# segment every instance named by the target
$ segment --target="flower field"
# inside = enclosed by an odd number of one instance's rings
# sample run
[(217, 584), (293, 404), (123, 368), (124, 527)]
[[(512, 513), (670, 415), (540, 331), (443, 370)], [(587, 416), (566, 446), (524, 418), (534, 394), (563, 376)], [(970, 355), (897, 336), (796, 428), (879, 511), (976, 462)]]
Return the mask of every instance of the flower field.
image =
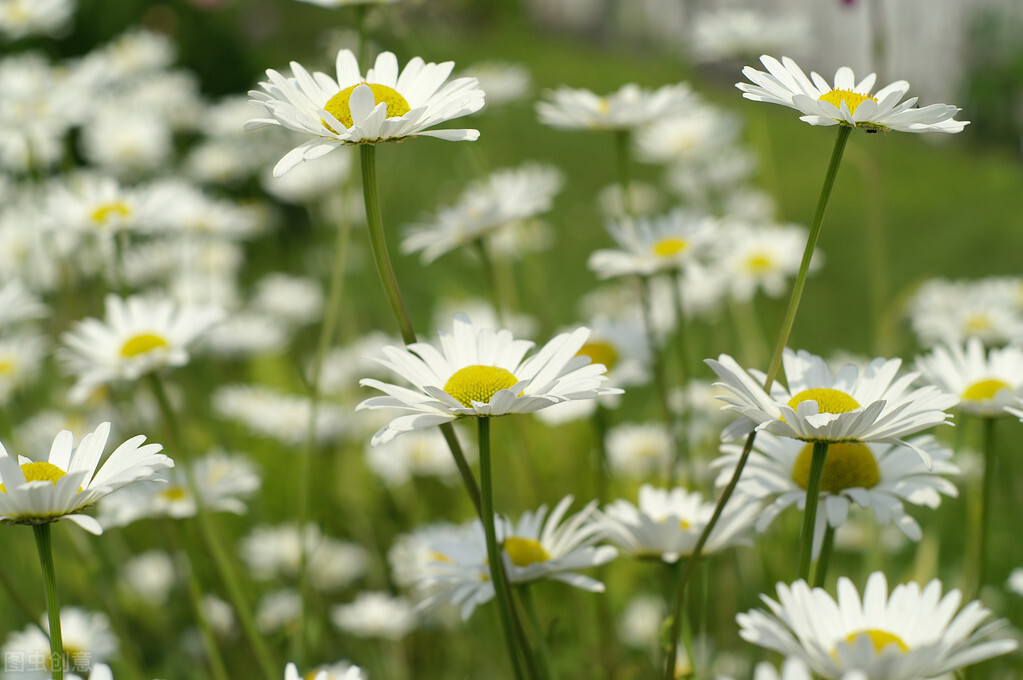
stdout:
[[(125, 0), (0, 0), (0, 398), (0, 612), (4, 678), (427, 680), (432, 678), (810, 680), (1006, 679), (1021, 677), (1023, 557), (1014, 533), (1023, 469), (1014, 455), (1023, 439), (1023, 174), (1019, 151), (1023, 115), (985, 87), (998, 79), (1019, 100), (1007, 39), (1023, 19), (1010, 3), (979, 2), (958, 36), (959, 67), (917, 37), (910, 50), (895, 38), (909, 11), (860, 0), (722, 8), (700, 1), (626, 9), (613, 2), (419, 2), (411, 0)], [(956, 2), (936, 2), (932, 22), (960, 15)]]

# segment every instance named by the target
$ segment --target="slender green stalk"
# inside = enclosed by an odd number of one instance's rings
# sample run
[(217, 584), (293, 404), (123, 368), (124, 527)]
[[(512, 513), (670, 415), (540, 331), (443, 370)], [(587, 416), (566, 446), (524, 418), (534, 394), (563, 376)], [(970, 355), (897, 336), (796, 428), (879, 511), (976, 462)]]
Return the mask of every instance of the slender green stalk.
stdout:
[(483, 523), (485, 534), (488, 558), (499, 615), (507, 649), (512, 665), (515, 677), (519, 680), (523, 678), (513, 618), (513, 605), (504, 572), (501, 547), (497, 543), (494, 511), (490, 443), (490, 421), (488, 417), (477, 417), (478, 427), (480, 478), (482, 494)]
[(53, 680), (62, 680), (64, 668), (64, 653), (61, 630), (60, 609), (56, 580), (52, 548), (51, 523), (46, 523), (33, 525), (34, 534), (44, 582), (49, 628), (49, 634), (51, 654), (51, 667)]
[(639, 277), (642, 312), (647, 341), (653, 366), (654, 381), (665, 424), (668, 429), (671, 446), (669, 461), (665, 475), (670, 487), (673, 483), (675, 475), (674, 469), (680, 457), (681, 439), (670, 404), (668, 384), (662, 349), (657, 341), (653, 321), (651, 297), (651, 279), (647, 277)]
[[(370, 144), (360, 145), (361, 155), (361, 164), (365, 209), (372, 252), (379, 276), (393, 313), (399, 325), (403, 341), (407, 344), (415, 343), (417, 339), (402, 298), (389, 256), (382, 221), (377, 188), (375, 164), (375, 146)], [(440, 427), (462, 478), (465, 489), (478, 514), (483, 517), (480, 492), (470, 467), (463, 454), (453, 427), (449, 422)]]
[[(196, 519), (203, 542), (227, 591), (244, 633), (256, 656), (257, 663), (267, 680), (278, 680), (279, 671), (269, 652), (266, 642), (255, 623), (253, 614), (235, 569), (224, 548), (224, 542), (217, 534), (211, 519), (204, 506), (190, 466), (186, 466), (186, 479), (197, 508)], [(185, 449), (176, 416), (157, 373), (149, 373), (150, 383), (165, 422), (168, 438), (175, 452), (182, 453)]]
[(502, 325), (506, 324), (505, 317), (505, 307), (504, 303), (497, 271), (494, 266), (494, 263), (489, 250), (489, 245), (482, 235), (475, 240), (475, 245), (481, 261), (481, 264), (487, 276), (494, 311), (499, 323)]
[(817, 561), (814, 576), (813, 587), (823, 587), (826, 579), (827, 572), (834, 543), (835, 529), (828, 523), (825, 530), (820, 554)]
[(984, 462), (984, 468), (982, 480), (980, 529), (976, 559), (975, 575), (976, 581), (976, 595), (987, 583), (987, 579), (991, 526), (991, 507), (996, 478), (995, 425), (996, 419), (992, 417), (982, 417), (982, 447)]
[(541, 677), (545, 680), (558, 680), (559, 676), (556, 669), (545, 629), (543, 628), (536, 611), (531, 590), (529, 585), (518, 587), (517, 591), (521, 600), (534, 635), (537, 640), (537, 646), (541, 663)]
[(812, 456), (803, 515), (803, 521), (800, 536), (800, 547), (798, 569), (798, 578), (808, 582), (812, 557), (812, 547), (816, 523), (817, 510), (819, 502), (821, 485), (829, 443), (816, 441), (813, 444)]
[[(773, 357), (765, 378), (764, 389), (769, 391), (780, 370), (783, 351), (787, 344), (802, 295), (809, 269), (810, 261), (820, 235), (824, 215), (851, 128), (840, 124), (835, 142), (799, 270), (792, 291)], [(665, 680), (673, 680), (673, 675), (680, 622), (680, 614), (684, 600), (686, 588), (707, 540), (720, 518), (725, 506), (736, 488), (751, 451), (756, 435), (755, 430), (748, 435), (734, 473), (720, 496), (712, 516), (697, 542), (681, 576), (671, 617), (672, 635), (669, 639), (665, 663)]]

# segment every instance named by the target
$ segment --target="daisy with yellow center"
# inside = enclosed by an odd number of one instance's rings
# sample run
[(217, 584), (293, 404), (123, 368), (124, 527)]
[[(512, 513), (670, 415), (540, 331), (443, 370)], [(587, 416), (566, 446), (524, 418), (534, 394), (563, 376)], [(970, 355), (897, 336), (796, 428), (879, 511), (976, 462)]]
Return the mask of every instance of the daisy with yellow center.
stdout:
[(648, 90), (630, 82), (609, 95), (601, 96), (588, 90), (563, 87), (545, 93), (546, 100), (536, 103), (536, 111), (541, 124), (564, 129), (627, 131), (682, 112), (697, 103), (697, 97), (686, 83), (663, 86), (655, 90)]
[(62, 431), (55, 438), (47, 459), (34, 461), (24, 457), (11, 457), (0, 444), (0, 522), (22, 524), (43, 524), (67, 518), (93, 534), (103, 533), (99, 521), (81, 512), (113, 491), (131, 483), (156, 478), (158, 472), (173, 466), (173, 460), (160, 453), (162, 446), (158, 444), (144, 444), (145, 436), (139, 435), (119, 445), (103, 464), (99, 466), (109, 435), (110, 423), (103, 423), (93, 432), (85, 436), (77, 448), (73, 448), (73, 437), (70, 431)]
[(958, 398), (931, 386), (912, 388), (918, 373), (899, 374), (901, 360), (876, 358), (862, 369), (847, 363), (836, 375), (822, 358), (801, 350), (797, 352), (786, 349), (783, 355), (784, 376), (788, 387), (779, 382), (774, 383), (769, 394), (763, 389), (764, 376), (758, 371), (745, 371), (728, 354), (707, 362), (721, 380), (714, 384), (726, 391), (719, 398), (727, 404), (724, 408), (738, 414), (740, 418), (727, 427), (723, 436), (726, 440), (741, 436), (754, 429), (804, 441), (831, 444), (877, 442), (906, 445), (916, 450), (927, 465), (931, 465), (930, 454), (903, 438), (944, 422), (952, 416), (945, 411), (958, 403)]
[[(917, 521), (904, 510), (904, 503), (937, 509), (943, 496), (957, 497), (957, 488), (951, 480), (961, 473), (952, 460), (952, 451), (931, 436), (925, 435), (909, 440), (914, 449), (899, 444), (850, 442), (830, 444), (825, 461), (819, 496), (821, 510), (815, 520), (812, 554), (815, 559), (820, 551), (826, 528), (837, 529), (845, 523), (853, 506), (872, 510), (879, 525), (894, 524), (911, 540), (920, 541), (923, 532)], [(757, 436), (737, 489), (740, 494), (757, 500), (765, 506), (756, 519), (756, 530), (763, 533), (785, 509), (795, 505), (800, 511), (804, 509), (810, 474), (813, 445), (794, 439), (776, 436), (765, 432)], [(711, 463), (719, 472), (716, 482), (720, 488), (729, 482), (740, 457), (742, 446), (724, 443), (721, 448), (722, 455)], [(921, 449), (933, 463), (929, 469), (916, 451)]]
[(412, 58), (400, 72), (395, 54), (383, 51), (364, 75), (353, 52), (342, 48), (336, 59), (336, 77), (320, 72), (311, 73), (296, 62), (291, 62), (292, 76), (286, 76), (272, 69), (267, 71), (268, 81), (260, 83), (261, 90), (250, 91), (251, 101), (264, 108), (268, 117), (250, 120), (245, 125), (246, 131), (275, 124), (313, 137), (285, 155), (274, 169), (274, 176), (283, 175), (303, 161), (316, 159), (343, 145), (398, 141), (414, 136), (429, 136), (451, 141), (476, 140), (480, 133), (473, 129), (430, 129), (440, 123), (479, 111), (484, 103), (484, 94), (475, 78), (459, 78), (448, 81), (454, 62), (427, 63), (418, 57)]
[(886, 577), (881, 571), (869, 575), (862, 597), (848, 577), (839, 578), (837, 586), (837, 599), (821, 588), (811, 589), (804, 580), (797, 581), (790, 586), (778, 583), (778, 601), (761, 596), (769, 611), (755, 610), (737, 615), (741, 637), (749, 642), (802, 660), (816, 676), (826, 680), (839, 680), (844, 677), (864, 677), (873, 680), (913, 680), (950, 674), (966, 666), (1015, 650), (1019, 644), (1009, 636), (1006, 621), (987, 621), (992, 613), (975, 600), (960, 609), (962, 594), (956, 589), (942, 595), (942, 583), (936, 579), (922, 587), (914, 582), (898, 585), (889, 592)]
[(971, 337), (964, 344), (939, 345), (929, 354), (917, 358), (916, 367), (921, 373), (922, 380), (960, 398), (959, 408), (966, 413), (987, 418), (1006, 415), (1005, 407), (1013, 405), (1020, 396), (1023, 389), (1023, 347), (1014, 345), (986, 350), (982, 341), (976, 337)]
[(764, 54), (760, 61), (768, 70), (763, 72), (749, 66), (743, 68), (743, 75), (751, 82), (735, 84), (747, 99), (784, 105), (802, 112), (801, 120), (812, 125), (824, 126), (843, 125), (872, 132), (892, 130), (917, 133), (926, 132), (958, 133), (969, 123), (953, 119), (960, 109), (952, 105), (938, 104), (918, 108), (916, 96), (903, 100), (910, 86), (902, 79), (873, 92), (877, 75), (871, 74), (858, 82), (851, 68), (842, 67), (837, 70), (833, 85), (813, 71), (808, 78), (794, 61), (784, 56), (781, 61)]
[(456, 315), (451, 333), (440, 333), (440, 349), (425, 343), (415, 343), (404, 348), (386, 347), (379, 362), (407, 380), (415, 389), (411, 389), (373, 379), (362, 379), (359, 384), (376, 388), (388, 395), (368, 398), (357, 409), (389, 408), (407, 412), (397, 417), (373, 436), (372, 444), (385, 442), (402, 433), (433, 426), (467, 416), (484, 417), (533, 412), (564, 401), (594, 398), (601, 394), (620, 393), (618, 389), (603, 387), (606, 368), (579, 354), (589, 335), (589, 329), (583, 328), (556, 336), (531, 357), (526, 358), (532, 342), (514, 339), (509, 331), (475, 327), (467, 316)]
[(631, 275), (649, 276), (661, 272), (676, 271), (683, 268), (704, 254), (719, 234), (720, 226), (717, 219), (699, 212), (677, 209), (663, 216), (623, 219), (609, 224), (608, 229), (618, 248), (598, 250), (589, 257), (588, 266), (602, 279)]
[(61, 356), (68, 371), (78, 379), (70, 394), (72, 401), (84, 401), (100, 386), (117, 381), (132, 381), (147, 373), (168, 367), (185, 365), (189, 358), (188, 347), (222, 318), (222, 312), (216, 308), (180, 306), (170, 299), (148, 299), (135, 296), (124, 299), (110, 294), (106, 300), (106, 316), (104, 320), (90, 318), (80, 321), (64, 335)]

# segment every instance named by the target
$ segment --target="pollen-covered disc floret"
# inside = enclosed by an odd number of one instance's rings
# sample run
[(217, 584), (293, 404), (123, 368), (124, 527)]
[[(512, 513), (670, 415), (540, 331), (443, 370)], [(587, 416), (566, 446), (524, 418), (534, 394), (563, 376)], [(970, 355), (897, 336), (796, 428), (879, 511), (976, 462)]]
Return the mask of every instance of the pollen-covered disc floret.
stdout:
[[(929, 434), (910, 439), (907, 446), (899, 444), (844, 442), (829, 445), (820, 492), (820, 503), (813, 545), (815, 553), (819, 550), (827, 526), (837, 529), (846, 522), (853, 507), (872, 510), (878, 525), (895, 524), (909, 539), (917, 541), (923, 536), (920, 524), (904, 510), (904, 503), (936, 509), (940, 504), (942, 496), (956, 497), (958, 491), (952, 480), (961, 473), (952, 460), (952, 451)], [(764, 432), (757, 436), (737, 488), (737, 493), (755, 499), (765, 506), (756, 519), (756, 530), (763, 533), (781, 512), (794, 505), (801, 510), (805, 504), (813, 444)], [(731, 480), (743, 448), (736, 444), (724, 444), (721, 448), (722, 455), (712, 462), (711, 466), (720, 470), (715, 483), (721, 488)], [(929, 469), (917, 452), (922, 450), (931, 461)]]
[(480, 133), (473, 129), (429, 129), (441, 123), (476, 112), (484, 106), (484, 94), (475, 78), (459, 78), (448, 81), (454, 62), (428, 63), (416, 56), (399, 71), (397, 59), (392, 52), (382, 52), (364, 76), (353, 52), (342, 48), (336, 57), (336, 77), (320, 72), (311, 73), (296, 62), (291, 62), (292, 76), (286, 76), (272, 69), (267, 70), (268, 82), (259, 83), (262, 90), (249, 91), (252, 102), (263, 107), (269, 117), (253, 119), (244, 124), (247, 131), (275, 124), (313, 137), (284, 156), (274, 169), (274, 176), (282, 175), (303, 161), (316, 159), (345, 144), (370, 144), (388, 141), (397, 141), (414, 136), (430, 136), (451, 141), (476, 140)]
[(986, 623), (991, 613), (976, 600), (959, 609), (962, 598), (960, 591), (953, 590), (942, 595), (942, 583), (935, 579), (922, 587), (914, 582), (898, 585), (889, 592), (885, 574), (875, 571), (868, 579), (862, 598), (848, 577), (838, 578), (837, 600), (821, 588), (811, 589), (802, 579), (789, 586), (779, 583), (777, 587), (778, 601), (761, 595), (769, 610), (754, 610), (737, 615), (741, 637), (749, 642), (803, 660), (817, 676), (829, 680), (838, 680), (852, 671), (873, 680), (911, 680), (936, 677), (1014, 650), (1019, 644), (1005, 632), (1008, 627), (1004, 619)]
[(578, 354), (589, 336), (589, 329), (581, 328), (557, 336), (530, 357), (525, 356), (534, 343), (514, 339), (509, 331), (477, 327), (465, 315), (456, 315), (451, 333), (440, 333), (440, 349), (425, 343), (415, 343), (404, 348), (386, 347), (379, 362), (407, 380), (415, 389), (411, 389), (367, 378), (359, 384), (376, 388), (388, 395), (368, 398), (357, 409), (394, 408), (408, 413), (393, 420), (373, 436), (373, 444), (385, 442), (402, 433), (436, 425), (467, 416), (485, 417), (533, 412), (564, 401), (594, 398), (602, 394), (617, 394), (622, 390), (600, 386), (606, 379), (606, 366), (590, 362), (590, 357)]
[(35, 461), (22, 456), (12, 458), (0, 444), (0, 523), (39, 524), (67, 518), (93, 534), (102, 534), (102, 528), (95, 518), (80, 513), (113, 491), (133, 482), (155, 479), (158, 472), (173, 466), (173, 461), (161, 452), (162, 446), (158, 444), (144, 444), (146, 436), (138, 435), (118, 446), (100, 467), (100, 463), (109, 435), (110, 423), (103, 423), (93, 432), (85, 436), (77, 448), (73, 448), (73, 434), (65, 429), (56, 436), (46, 460)]
[[(719, 398), (726, 402), (725, 408), (739, 414), (740, 418), (726, 429), (723, 437), (727, 440), (756, 429), (809, 442), (847, 443), (866, 442), (905, 443), (904, 437), (944, 422), (952, 416), (945, 411), (958, 403), (958, 397), (944, 393), (932, 386), (912, 388), (918, 373), (899, 374), (901, 360), (876, 358), (861, 369), (848, 363), (835, 375), (823, 359), (802, 350), (795, 352), (786, 348), (783, 356), (784, 378), (788, 387), (776, 382), (767, 393), (763, 387), (765, 376), (758, 371), (745, 371), (729, 355), (721, 355), (718, 360), (706, 360), (721, 380), (715, 385), (728, 391)], [(928, 465), (930, 457), (922, 448), (918, 452)]]
[(743, 68), (743, 74), (751, 83), (736, 83), (746, 99), (784, 105), (802, 112), (801, 120), (812, 125), (829, 126), (838, 124), (865, 129), (869, 132), (893, 130), (908, 132), (935, 132), (958, 133), (969, 123), (953, 119), (960, 109), (951, 105), (937, 104), (916, 108), (917, 97), (902, 100), (910, 88), (908, 82), (899, 80), (872, 93), (877, 74), (871, 74), (858, 82), (851, 68), (842, 67), (837, 70), (833, 86), (813, 71), (808, 78), (796, 63), (786, 56), (780, 61), (764, 54), (760, 60), (767, 69), (766, 73), (749, 66)]
[(1023, 349), (1018, 344), (986, 350), (982, 341), (975, 336), (966, 341), (965, 346), (957, 344), (939, 345), (929, 354), (916, 358), (916, 368), (921, 372), (921, 380), (959, 397), (959, 407), (965, 412), (984, 417), (994, 417), (1005, 415), (1005, 407), (1013, 404), (1023, 393)]

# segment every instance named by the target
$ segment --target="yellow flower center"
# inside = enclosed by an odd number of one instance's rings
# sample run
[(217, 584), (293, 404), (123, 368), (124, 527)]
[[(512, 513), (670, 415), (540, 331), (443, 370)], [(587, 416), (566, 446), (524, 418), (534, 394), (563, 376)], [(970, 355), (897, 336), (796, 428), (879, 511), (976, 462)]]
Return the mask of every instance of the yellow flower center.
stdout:
[(669, 236), (659, 240), (653, 245), (652, 250), (654, 254), (660, 257), (671, 257), (684, 252), (689, 248), (689, 242), (685, 239), (673, 236)]
[(172, 502), (180, 501), (186, 498), (187, 494), (186, 490), (182, 486), (171, 485), (163, 490), (160, 494), (161, 497)]
[[(386, 103), (386, 117), (390, 118), (402, 116), (410, 111), (410, 107), (406, 99), (395, 90), (385, 85), (366, 83), (362, 82), (351, 86), (337, 93), (325, 104), (324, 109), (335, 117), (346, 129), (352, 127), (353, 121), (349, 104), (350, 98), (356, 87), (364, 84), (369, 86), (374, 95), (375, 104)], [(324, 122), (324, 126), (336, 133), (336, 131)]]
[(963, 330), (968, 335), (974, 335), (983, 333), (992, 329), (993, 325), (988, 313), (975, 313), (967, 316), (963, 322)]
[(976, 382), (971, 385), (963, 392), (962, 397), (963, 401), (991, 401), (999, 391), (1003, 389), (1011, 389), (1010, 385), (1003, 381), (998, 379), (985, 379)]
[(796, 411), (798, 404), (808, 401), (817, 401), (819, 413), (839, 414), (846, 413), (859, 408), (859, 404), (849, 395), (841, 391), (830, 388), (812, 388), (798, 393), (790, 399), (787, 405)]
[(458, 370), (449, 378), (444, 387), (444, 391), (468, 408), (472, 408), (472, 402), (488, 403), (495, 393), (503, 389), (508, 389), (514, 386), (518, 381), (512, 373), (500, 367), (477, 365), (471, 365)]
[(548, 553), (538, 541), (532, 539), (517, 537), (510, 537), (504, 541), (504, 550), (509, 556), (513, 564), (520, 567), (525, 567), (533, 563), (544, 562), (550, 559), (550, 555)]
[(159, 348), (167, 348), (169, 344), (166, 339), (161, 336), (154, 333), (141, 333), (128, 339), (123, 345), (120, 351), (121, 356), (125, 358), (132, 358), (149, 352)]
[(767, 254), (762, 253), (758, 253), (748, 257), (745, 262), (745, 266), (751, 273), (756, 274), (767, 272), (774, 268), (774, 261), (772, 257)]
[[(846, 642), (855, 645), (858, 639), (865, 636), (872, 642), (876, 653), (880, 653), (886, 648), (894, 644), (900, 652), (906, 652), (910, 649), (901, 638), (894, 634), (889, 632), (877, 629), (867, 629), (861, 631), (853, 632), (846, 637)], [(837, 653), (832, 651), (832, 656), (837, 658)]]
[[(830, 444), (826, 455), (820, 491), (835, 494), (850, 488), (873, 488), (880, 480), (880, 471), (874, 455), (868, 447), (861, 443), (850, 442)], [(793, 468), (793, 480), (803, 489), (808, 488), (812, 458), (813, 444), (807, 444), (800, 453)]]
[[(55, 485), (57, 481), (66, 475), (66, 472), (60, 468), (48, 462), (43, 461), (41, 462), (30, 462), (21, 465), (21, 469), (26, 481), (26, 482), (39, 481), (48, 481)], [(4, 484), (0, 484), (0, 492), (7, 493), (7, 491)], [(79, 487), (78, 491), (83, 490)]]
[(579, 351), (578, 355), (588, 356), (593, 363), (602, 364), (610, 371), (618, 362), (619, 357), (617, 349), (611, 344), (607, 342), (597, 340), (597, 341), (586, 342)]
[(93, 211), (90, 218), (96, 223), (101, 225), (105, 224), (112, 219), (127, 217), (131, 212), (129, 206), (123, 202), (119, 201), (115, 201), (102, 204)]
[(7, 375), (15, 373), (17, 368), (17, 362), (11, 357), (2, 357), (0, 360), (0, 375)]
[(819, 101), (825, 101), (831, 103), (837, 108), (841, 109), (841, 103), (845, 102), (850, 113), (853, 114), (862, 102), (868, 100), (877, 101), (877, 99), (869, 95), (842, 89), (834, 89), (829, 92), (819, 97)]

